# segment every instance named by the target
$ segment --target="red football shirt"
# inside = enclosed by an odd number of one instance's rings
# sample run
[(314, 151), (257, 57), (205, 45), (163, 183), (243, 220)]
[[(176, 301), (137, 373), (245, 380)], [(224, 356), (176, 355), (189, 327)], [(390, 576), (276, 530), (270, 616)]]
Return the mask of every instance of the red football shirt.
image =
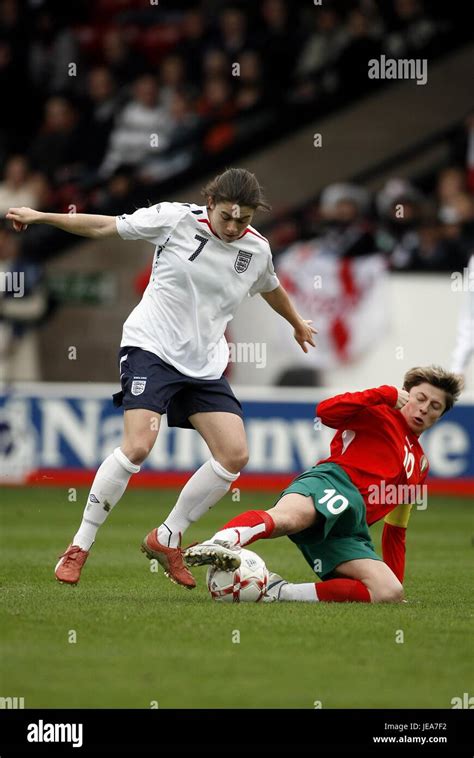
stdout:
[(396, 497), (402, 490), (398, 485), (420, 485), (425, 481), (428, 471), (428, 462), (416, 434), (411, 431), (402, 413), (393, 407), (397, 403), (398, 391), (396, 387), (385, 385), (362, 392), (346, 393), (321, 401), (315, 411), (324, 424), (338, 430), (331, 442), (331, 455), (319, 463), (334, 462), (344, 469), (363, 497), (366, 504), (367, 522), (369, 526), (379, 520), (401, 503), (410, 501)]

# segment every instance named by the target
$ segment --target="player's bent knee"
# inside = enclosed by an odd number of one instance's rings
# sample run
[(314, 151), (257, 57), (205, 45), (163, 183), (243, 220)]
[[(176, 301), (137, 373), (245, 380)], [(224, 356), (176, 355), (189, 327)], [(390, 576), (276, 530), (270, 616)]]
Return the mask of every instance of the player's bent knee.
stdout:
[(224, 468), (233, 473), (238, 473), (245, 467), (249, 459), (248, 449), (244, 447), (242, 448), (238, 448), (228, 451), (226, 451), (217, 458), (218, 461)]
[(132, 464), (133, 463), (139, 465), (145, 461), (149, 454), (155, 442), (141, 441), (139, 442), (130, 442), (122, 444), (122, 450)]
[(296, 493), (290, 493), (283, 496), (272, 509), (267, 511), (273, 518), (276, 527), (274, 536), (278, 536), (295, 534), (312, 526), (316, 523), (317, 515), (311, 497), (304, 496)]
[(245, 447), (238, 456), (236, 456), (235, 462), (235, 466), (237, 467), (239, 471), (244, 468), (247, 464), (249, 460), (249, 454), (247, 449)]
[(309, 522), (307, 517), (303, 517), (295, 511), (288, 510), (284, 508), (280, 508), (277, 506), (266, 511), (272, 518), (275, 526), (272, 535), (274, 537), (295, 534), (307, 528), (311, 525)]
[(404, 595), (403, 585), (399, 581), (394, 581), (387, 584), (387, 583), (378, 587), (368, 587), (371, 594), (372, 602), (379, 603), (398, 603), (402, 602)]

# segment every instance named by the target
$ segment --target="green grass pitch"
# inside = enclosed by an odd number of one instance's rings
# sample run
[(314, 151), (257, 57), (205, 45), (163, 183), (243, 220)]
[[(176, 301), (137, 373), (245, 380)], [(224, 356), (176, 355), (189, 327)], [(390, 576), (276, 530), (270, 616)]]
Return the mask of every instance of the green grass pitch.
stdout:
[[(220, 604), (210, 601), (205, 584), (205, 568), (194, 569), (199, 586), (191, 592), (171, 584), (160, 571), (154, 574), (139, 547), (143, 535), (159, 524), (175, 501), (176, 491), (129, 490), (100, 532), (77, 588), (57, 584), (52, 573), (58, 555), (67, 545), (81, 517), (86, 491), (79, 491), (77, 503), (68, 502), (67, 490), (53, 488), (0, 489), (2, 580), (0, 697), (25, 697), (25, 707), (158, 708), (450, 708), (452, 699), (472, 690), (472, 512), (468, 499), (431, 496), (426, 511), (414, 511), (409, 528), (405, 585), (408, 604), (398, 605), (338, 604)], [(256, 543), (255, 548), (271, 568), (292, 581), (312, 581), (312, 573), (295, 546), (284, 538)], [(186, 534), (187, 542), (206, 538), (233, 515), (249, 508), (270, 508), (274, 494), (243, 493), (239, 504), (228, 496)], [(380, 547), (380, 525), (372, 530), (375, 544)]]

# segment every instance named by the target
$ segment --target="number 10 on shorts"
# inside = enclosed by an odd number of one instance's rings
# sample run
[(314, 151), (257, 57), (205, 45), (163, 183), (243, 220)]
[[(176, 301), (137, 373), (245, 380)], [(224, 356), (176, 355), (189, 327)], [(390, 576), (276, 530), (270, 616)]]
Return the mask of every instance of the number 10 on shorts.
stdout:
[[(324, 489), (324, 496), (318, 500), (318, 503), (324, 504), (325, 502), (327, 505), (327, 509), (332, 513), (336, 515), (340, 513), (347, 508), (349, 502), (347, 498), (342, 495), (338, 494), (335, 489)], [(337, 505), (338, 501), (341, 504)]]

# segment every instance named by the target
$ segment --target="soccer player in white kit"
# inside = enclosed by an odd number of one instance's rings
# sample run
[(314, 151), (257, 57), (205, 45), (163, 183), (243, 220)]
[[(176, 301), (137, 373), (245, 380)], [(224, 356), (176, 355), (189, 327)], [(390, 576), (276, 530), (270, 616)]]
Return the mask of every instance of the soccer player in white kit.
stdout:
[(121, 391), (114, 396), (114, 403), (124, 407), (124, 432), (122, 442), (99, 467), (90, 491), (80, 527), (54, 569), (57, 580), (76, 585), (98, 530), (123, 494), (132, 475), (138, 473), (157, 439), (162, 414), (166, 412), (169, 426), (196, 428), (207, 444), (212, 455), (187, 482), (166, 520), (143, 539), (142, 548), (148, 558), (158, 560), (171, 580), (191, 589), (196, 583), (183, 561), (181, 540), (185, 530), (223, 497), (249, 460), (241, 407), (223, 374), (228, 361), (228, 348), (224, 332), (241, 302), (249, 295), (261, 294), (271, 307), (293, 326), (295, 339), (306, 353), (308, 344), (314, 346), (315, 329), (298, 314), (274, 272), (269, 242), (250, 225), (257, 208), (269, 209), (256, 177), (245, 169), (231, 168), (215, 178), (203, 191), (207, 201), (205, 206), (176, 202), (164, 202), (117, 217), (88, 214), (67, 214), (45, 213), (27, 208), (11, 208), (7, 215), (18, 232), (32, 223), (44, 223), (78, 235), (101, 239), (117, 237), (127, 240), (147, 240), (155, 246), (151, 277), (143, 296), (124, 324), (119, 357)]

